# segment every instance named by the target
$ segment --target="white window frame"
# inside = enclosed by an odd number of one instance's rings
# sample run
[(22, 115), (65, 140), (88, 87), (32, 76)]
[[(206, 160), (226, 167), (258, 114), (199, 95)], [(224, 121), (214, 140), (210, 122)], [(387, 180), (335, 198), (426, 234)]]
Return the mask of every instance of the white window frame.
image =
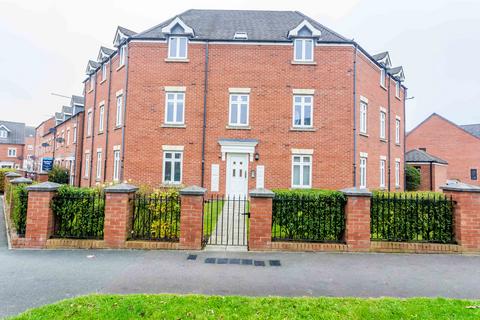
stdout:
[[(229, 126), (242, 127), (249, 126), (249, 102), (250, 98), (249, 97), (250, 95), (246, 93), (230, 93), (229, 98), (229, 121), (228, 119)], [(240, 99), (245, 96), (247, 97), (246, 103), (247, 105), (246, 123), (241, 123), (241, 105), (245, 103)], [(237, 121), (236, 123), (232, 122), (232, 110), (234, 103), (237, 107)], [(237, 101), (235, 102), (233, 101), (233, 97), (237, 97)]]
[(386, 139), (386, 112), (382, 110), (380, 112), (380, 138), (382, 139)]
[(90, 152), (85, 152), (85, 166), (84, 177), (87, 178), (89, 177), (90, 166), (91, 158), (90, 160), (91, 155)]
[(104, 106), (102, 103), (99, 108), (99, 126), (98, 130), (100, 134), (101, 133), (104, 131)]
[[(292, 104), (292, 126), (295, 128), (313, 128), (314, 98), (314, 96), (310, 94), (295, 94), (293, 95)], [(295, 124), (295, 109), (296, 103), (294, 99), (298, 97), (301, 98), (300, 106), (301, 110), (301, 114), (300, 117), (301, 123), (299, 124)], [(305, 103), (305, 99), (306, 97), (310, 97), (311, 101), (309, 105), (311, 110), (310, 117), (310, 125), (305, 125), (305, 108), (309, 104)]]
[(114, 146), (113, 157), (113, 176), (112, 178), (114, 182), (118, 182), (120, 178), (120, 149), (115, 147)]
[(400, 83), (398, 80), (396, 83), (395, 91), (396, 89), (395, 94), (395, 96), (398, 98), (400, 98)]
[[(187, 59), (188, 55), (188, 37), (182, 36), (170, 36), (168, 39), (168, 58), (171, 59), (179, 59), (177, 60)], [(185, 39), (185, 56), (180, 56), (180, 39)], [(176, 50), (175, 55), (171, 55), (171, 48), (172, 42), (176, 42)]]
[(360, 133), (367, 134), (368, 128), (368, 103), (364, 101), (360, 101), (360, 126)]
[(360, 157), (360, 161), (359, 165), (360, 169), (360, 176), (359, 187), (363, 189), (365, 189), (367, 186), (367, 169), (368, 157), (366, 156), (361, 155)]
[(401, 120), (397, 118), (395, 120), (395, 142), (396, 144), (400, 144), (400, 132)]
[(122, 125), (123, 119), (123, 92), (122, 94), (118, 94), (116, 97), (116, 121), (115, 123), (116, 127), (120, 127)]
[[(310, 189), (312, 186), (313, 158), (311, 154), (298, 154), (294, 153), (291, 157), (291, 187), (297, 189)], [(306, 185), (303, 183), (303, 179), (305, 167), (305, 166), (309, 165), (309, 183), (310, 184)], [(300, 184), (296, 185), (294, 182), (294, 169), (295, 165), (300, 167), (299, 174), (299, 178)], [(294, 159), (296, 157), (300, 157), (300, 162), (295, 162)], [(309, 162), (305, 162), (303, 158), (309, 158)]]
[(107, 64), (105, 61), (102, 65), (102, 82), (106, 80), (107, 78)]
[(386, 72), (384, 68), (381, 68), (380, 71), (380, 86), (384, 88), (385, 88), (386, 84)]
[(77, 128), (76, 124), (73, 128), (73, 143), (76, 143), (77, 141)]
[[(162, 182), (165, 184), (181, 184), (183, 180), (183, 151), (175, 150), (164, 150), (163, 153), (163, 159), (162, 178)], [(166, 181), (166, 164), (167, 162), (171, 162), (170, 170), (171, 170), (170, 174), (172, 180), (175, 176), (175, 163), (180, 163), (180, 180), (178, 181)], [(167, 159), (165, 155), (170, 154), (173, 156), (169, 159)], [(180, 154), (180, 159), (176, 159), (175, 156), (176, 154)]]
[(97, 154), (96, 171), (96, 179), (99, 180), (101, 179), (102, 165), (102, 150), (97, 150)]
[(94, 89), (95, 81), (95, 77), (93, 73), (90, 77), (90, 91), (93, 91)]
[(7, 153), (8, 157), (16, 157), (17, 155), (17, 149), (15, 148), (8, 148), (8, 149)]
[(395, 185), (398, 189), (400, 186), (400, 160), (396, 159), (395, 162)]
[(87, 113), (87, 137), (91, 136), (92, 134), (92, 112), (90, 109)]
[(386, 186), (386, 158), (381, 158), (380, 161), (380, 185), (379, 183), (380, 188), (385, 188)]
[(125, 55), (126, 49), (126, 45), (123, 45), (119, 47), (119, 68), (125, 65), (125, 61), (126, 53)]
[(4, 129), (0, 129), (0, 138), (7, 138), (8, 136), (8, 131)]
[[(315, 42), (313, 38), (297, 38), (293, 40), (294, 44), (294, 61), (299, 62), (313, 62), (314, 60), (314, 50)], [(307, 42), (311, 42), (311, 50), (310, 55), (311, 53), (311, 59), (306, 59), (306, 44)], [(296, 57), (297, 48), (300, 44), (302, 50), (301, 57)]]
[(67, 137), (66, 144), (69, 145), (70, 145), (70, 128), (68, 128), (67, 131)]
[[(164, 122), (165, 124), (178, 125), (183, 125), (185, 122), (185, 102), (186, 97), (185, 92), (175, 91), (166, 91), (165, 94), (165, 107)], [(179, 104), (180, 99), (178, 99), (179, 95), (182, 95), (183, 99), (183, 103), (181, 107), (183, 108), (182, 113), (182, 117), (181, 121), (177, 121), (177, 116)], [(168, 121), (168, 104), (170, 101), (173, 102), (173, 119), (172, 121)], [(169, 95), (173, 95), (173, 99), (169, 99)]]

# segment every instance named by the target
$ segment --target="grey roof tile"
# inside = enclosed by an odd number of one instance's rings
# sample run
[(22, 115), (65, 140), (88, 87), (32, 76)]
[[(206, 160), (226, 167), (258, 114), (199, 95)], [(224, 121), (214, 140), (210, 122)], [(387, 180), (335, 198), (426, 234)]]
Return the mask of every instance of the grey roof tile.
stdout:
[(137, 34), (136, 32), (120, 26), (118, 26), (118, 29), (125, 35), (129, 36), (133, 36)]
[(4, 126), (7, 130), (7, 138), (0, 138), (0, 144), (24, 144), (25, 132), (25, 124), (23, 123), (13, 122), (0, 120), (0, 128)]
[(480, 138), (480, 124), (470, 124), (468, 125), (460, 125), (460, 127), (473, 135), (479, 138)]
[(448, 162), (442, 159), (437, 157), (430, 154), (425, 151), (417, 149), (412, 149), (405, 154), (405, 161), (413, 163), (417, 162), (429, 162), (443, 164), (448, 164)]

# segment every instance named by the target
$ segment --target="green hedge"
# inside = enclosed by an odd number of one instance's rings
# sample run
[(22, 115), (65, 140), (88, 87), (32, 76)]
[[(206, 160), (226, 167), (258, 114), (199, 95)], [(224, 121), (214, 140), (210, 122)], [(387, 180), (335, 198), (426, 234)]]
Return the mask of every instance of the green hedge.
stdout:
[(454, 202), (441, 193), (435, 192), (406, 192), (400, 193), (374, 192), (371, 207), (371, 239), (376, 240), (400, 242), (417, 242), (450, 243), (454, 243), (453, 220)]
[(275, 196), (273, 200), (272, 223), (272, 241), (279, 241), (325, 242), (342, 242), (345, 228), (345, 212), (346, 196), (342, 193), (338, 191), (314, 189), (302, 190), (290, 190), (280, 189), (275, 191)]
[(19, 185), (15, 186), (11, 186), (10, 191), (12, 194), (12, 198), (13, 206), (11, 214), (12, 222), (15, 228), (18, 235), (23, 236), (25, 235), (26, 227), (27, 210), (28, 202), (28, 192), (25, 187), (27, 185)]
[(58, 193), (53, 199), (51, 205), (55, 218), (55, 223), (54, 236), (64, 238), (93, 239), (103, 239), (105, 200), (104, 194), (101, 189), (91, 188), (79, 188), (68, 186), (63, 186), (58, 189)]
[(0, 168), (0, 193), (2, 193), (6, 190), (4, 190), (5, 182), (5, 174), (9, 172), (15, 171), (14, 169), (6, 168)]

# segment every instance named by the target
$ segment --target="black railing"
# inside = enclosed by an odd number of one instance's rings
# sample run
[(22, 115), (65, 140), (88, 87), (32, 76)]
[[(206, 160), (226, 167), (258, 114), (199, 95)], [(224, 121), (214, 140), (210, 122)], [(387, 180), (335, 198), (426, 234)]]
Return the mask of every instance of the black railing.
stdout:
[(250, 203), (247, 196), (224, 196), (214, 195), (204, 201), (203, 232), (204, 245), (241, 246), (246, 246), (248, 243), (249, 227)]
[(103, 239), (104, 231), (105, 203), (105, 194), (97, 192), (82, 193), (80, 192), (77, 194), (58, 194), (52, 198), (52, 207), (54, 215), (54, 228), (53, 237), (58, 238), (93, 239)]
[(131, 240), (143, 240), (162, 241), (175, 242), (179, 241), (180, 233), (180, 199), (178, 195), (164, 195), (154, 194), (150, 195), (136, 194), (134, 201)]
[(446, 196), (441, 194), (374, 193), (371, 204), (371, 239), (382, 241), (407, 242), (455, 243), (453, 220), (454, 201)]
[(343, 242), (345, 227), (345, 201), (344, 197), (328, 196), (296, 195), (290, 195), (278, 196), (277, 194), (273, 200), (272, 221), (272, 241), (322, 242), (338, 243)]

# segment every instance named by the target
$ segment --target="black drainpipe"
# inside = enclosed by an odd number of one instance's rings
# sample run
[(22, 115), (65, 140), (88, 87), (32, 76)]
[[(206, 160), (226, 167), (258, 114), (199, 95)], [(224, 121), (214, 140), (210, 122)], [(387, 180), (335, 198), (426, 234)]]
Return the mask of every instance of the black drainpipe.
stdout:
[(356, 187), (356, 166), (357, 144), (357, 121), (356, 117), (357, 107), (356, 100), (357, 102), (356, 93), (356, 72), (357, 50), (358, 44), (355, 44), (354, 48), (353, 71), (353, 187)]
[[(391, 110), (390, 91), (391, 79), (389, 75), (388, 77), (388, 86), (387, 90), (388, 104), (388, 191), (391, 191)], [(387, 75), (386, 68), (385, 70), (385, 74)]]
[[(94, 75), (91, 80), (94, 79), (94, 101), (92, 113), (92, 117), (91, 138), (91, 146), (90, 155), (89, 180), (89, 184), (90, 188), (92, 186), (93, 160), (94, 151), (93, 150), (94, 146), (95, 128), (95, 115), (96, 111), (97, 95), (97, 79), (96, 75), (97, 71), (95, 71)], [(87, 119), (88, 121), (88, 117), (87, 115)], [(88, 123), (87, 121), (87, 125), (88, 127)]]
[(434, 163), (430, 162), (430, 191), (433, 191), (433, 164)]
[[(83, 163), (84, 154), (83, 145), (84, 138), (85, 124), (85, 118), (86, 114), (85, 110), (86, 106), (86, 82), (84, 83), (83, 96), (84, 100), (83, 107), (84, 110), (83, 115), (83, 122), (81, 135), (80, 136), (79, 127), (77, 123), (76, 132), (76, 141), (77, 145), (75, 147), (77, 148), (81, 137), (82, 144), (79, 150), (81, 151), (79, 164), (79, 168), (78, 177), (76, 177), (76, 179), (78, 178), (78, 185), (80, 188), (82, 180), (83, 176), (82, 177)], [(77, 162), (77, 159), (74, 160)], [(76, 170), (75, 173), (76, 175)]]
[(111, 92), (111, 88), (112, 66), (112, 56), (110, 56), (109, 59), (109, 68), (108, 89), (107, 106), (106, 117), (106, 121), (104, 131), (105, 129), (105, 152), (104, 161), (103, 178), (103, 182), (107, 181), (106, 180), (107, 165), (108, 155), (108, 149), (109, 133), (110, 129), (109, 124), (110, 126), (109, 118), (110, 114)]
[(205, 173), (205, 158), (206, 136), (206, 123), (207, 117), (206, 113), (207, 109), (207, 105), (208, 83), (208, 77), (209, 55), (209, 43), (210, 42), (206, 41), (205, 48), (205, 59), (204, 82), (204, 86), (203, 109), (203, 115), (202, 138), (202, 149), (201, 172), (201, 187), (204, 187)]
[(122, 119), (123, 123), (122, 130), (122, 135), (121, 150), (122, 154), (120, 166), (121, 170), (120, 171), (119, 180), (121, 183), (124, 179), (124, 170), (125, 148), (125, 137), (126, 119), (127, 95), (128, 91), (129, 61), (129, 50), (128, 46), (129, 42), (128, 41), (123, 45), (125, 45), (126, 53), (126, 57), (125, 74), (126, 72), (125, 81), (125, 87), (123, 97), (123, 114)]

